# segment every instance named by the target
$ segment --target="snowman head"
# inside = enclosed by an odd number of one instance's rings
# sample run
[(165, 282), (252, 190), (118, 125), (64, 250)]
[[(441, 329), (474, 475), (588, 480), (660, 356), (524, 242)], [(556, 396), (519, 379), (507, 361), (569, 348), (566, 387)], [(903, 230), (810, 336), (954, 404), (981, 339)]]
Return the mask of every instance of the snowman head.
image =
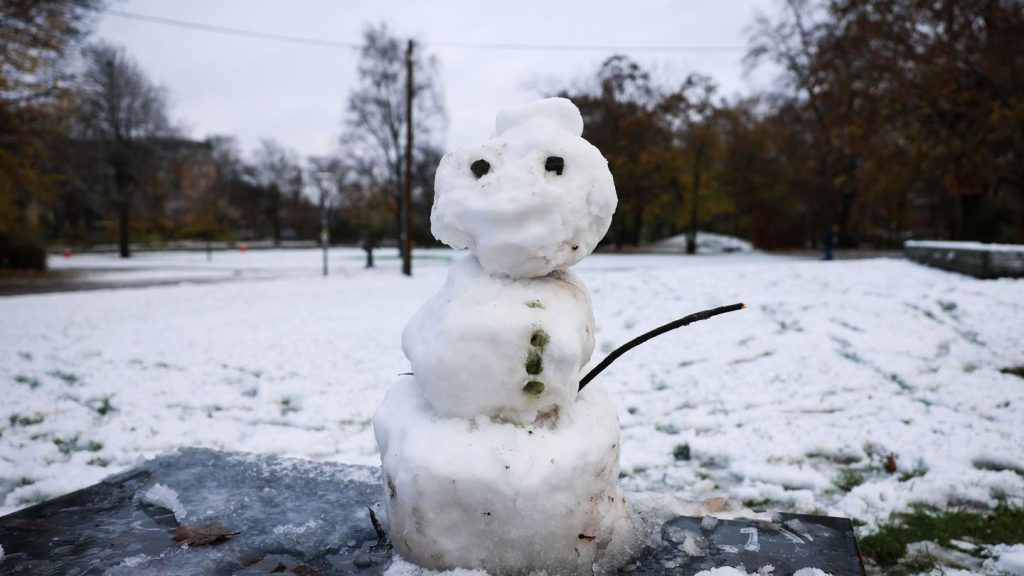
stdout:
[(431, 216), (432, 232), (439, 240), (456, 249), (469, 248), (489, 274), (513, 277), (535, 277), (572, 266), (592, 251), (607, 231), (617, 202), (613, 180), (605, 159), (597, 149), (581, 137), (584, 124), (579, 111), (570, 100), (562, 98), (549, 98), (498, 113), (495, 132), (489, 140), (477, 145), (461, 148), (444, 156), (437, 171), (435, 183), (436, 194)]

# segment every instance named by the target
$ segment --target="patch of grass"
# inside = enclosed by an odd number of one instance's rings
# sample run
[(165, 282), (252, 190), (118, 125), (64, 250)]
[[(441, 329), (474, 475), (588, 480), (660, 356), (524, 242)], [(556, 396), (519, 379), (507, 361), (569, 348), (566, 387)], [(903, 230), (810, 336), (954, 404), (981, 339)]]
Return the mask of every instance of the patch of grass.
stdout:
[(47, 373), (47, 375), (62, 380), (65, 384), (69, 385), (73, 385), (79, 381), (80, 379), (78, 375), (69, 372), (65, 372), (61, 370), (53, 370)]
[(673, 450), (673, 456), (676, 461), (687, 461), (691, 460), (691, 449), (688, 443), (684, 443), (675, 446)]
[(655, 425), (655, 430), (661, 433), (669, 435), (676, 435), (680, 433), (679, 428), (673, 424), (662, 424), (660, 423)]
[(84, 444), (80, 443), (80, 437), (78, 434), (68, 438), (62, 438), (58, 437), (53, 439), (53, 442), (57, 447), (61, 454), (68, 455), (74, 452), (84, 451), (97, 452), (103, 449), (104, 445), (100, 442), (90, 441)]
[(102, 398), (99, 402), (94, 402), (92, 407), (100, 416), (104, 416), (115, 410), (110, 401), (110, 396)]
[(923, 466), (919, 466), (912, 470), (901, 472), (898, 478), (899, 482), (906, 482), (915, 478), (922, 477), (927, 473), (927, 469)]
[(854, 488), (864, 483), (866, 479), (863, 474), (855, 470), (849, 469), (843, 469), (835, 479), (834, 484), (840, 489), (846, 492), (850, 491)]
[(285, 397), (280, 401), (281, 409), (281, 415), (284, 416), (288, 415), (290, 413), (299, 412), (301, 409), (297, 404), (293, 398), (289, 397)]
[(68, 455), (79, 449), (78, 445), (79, 437), (80, 436), (76, 435), (68, 438), (54, 438), (53, 442), (57, 447), (61, 454)]
[(765, 498), (760, 500), (750, 500), (744, 501), (744, 506), (752, 510), (757, 511), (771, 510), (779, 507), (778, 503), (773, 500), (768, 498)]
[(41, 384), (39, 380), (33, 377), (28, 376), (21, 374), (19, 374), (14, 377), (15, 382), (29, 386), (29, 388), (33, 390), (38, 388)]
[(9, 420), (10, 426), (30, 426), (42, 423), (46, 418), (42, 415), (38, 414), (34, 416), (23, 416), (15, 413), (10, 415)]
[(891, 567), (887, 570), (887, 574), (894, 576), (898, 576), (927, 573), (932, 571), (938, 564), (938, 560), (930, 553), (924, 552), (915, 554), (899, 563), (898, 565)]
[(924, 508), (918, 508), (908, 513), (895, 516), (887, 523), (880, 526), (878, 532), (859, 539), (861, 553), (870, 557), (890, 574), (898, 573), (891, 570), (906, 554), (907, 544), (924, 540), (933, 541), (944, 547), (950, 547), (950, 540), (969, 538), (976, 544), (1015, 544), (1024, 543), (1024, 508), (1000, 504), (995, 510), (984, 512), (963, 510), (941, 511)]

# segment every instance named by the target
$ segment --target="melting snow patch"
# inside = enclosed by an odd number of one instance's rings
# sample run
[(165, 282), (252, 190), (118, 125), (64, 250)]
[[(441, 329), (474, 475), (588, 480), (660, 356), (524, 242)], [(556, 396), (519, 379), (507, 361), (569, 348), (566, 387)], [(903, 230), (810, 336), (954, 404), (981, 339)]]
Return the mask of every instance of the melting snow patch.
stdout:
[(454, 569), (443, 571), (433, 571), (413, 564), (405, 560), (396, 554), (393, 557), (391, 564), (384, 573), (385, 576), (432, 576), (436, 575), (457, 576), (487, 576), (487, 572), (480, 570)]
[(985, 568), (992, 568), (1000, 572), (1016, 576), (1024, 576), (1024, 544), (1017, 544), (1013, 545), (998, 545), (990, 547), (989, 550), (993, 558), (985, 562)]
[(820, 569), (816, 568), (803, 568), (796, 571), (793, 576), (831, 576), (830, 574)]
[[(774, 566), (769, 564), (760, 568), (755, 572), (747, 573), (745, 570), (733, 567), (719, 567), (698, 572), (695, 576), (771, 576), (775, 570)], [(814, 576), (811, 574), (800, 574), (799, 570), (797, 573), (801, 576)]]
[(143, 553), (128, 557), (122, 560), (118, 567), (127, 567), (132, 568), (142, 566), (153, 558)]
[(276, 535), (287, 534), (293, 535), (302, 534), (311, 529), (319, 527), (321, 523), (316, 519), (312, 519), (299, 526), (289, 524), (278, 526), (273, 529), (273, 533)]
[(176, 520), (180, 523), (186, 518), (187, 514), (186, 510), (179, 500), (177, 493), (172, 489), (159, 483), (154, 485), (144, 492), (141, 498), (143, 502), (169, 510), (175, 515)]

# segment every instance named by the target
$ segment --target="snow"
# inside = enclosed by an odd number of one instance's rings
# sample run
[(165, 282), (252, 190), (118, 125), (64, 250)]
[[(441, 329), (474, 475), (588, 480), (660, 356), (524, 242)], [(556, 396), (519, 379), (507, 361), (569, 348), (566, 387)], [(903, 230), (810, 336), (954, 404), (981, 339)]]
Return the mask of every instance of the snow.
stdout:
[(311, 519), (301, 525), (288, 524), (277, 526), (272, 530), (273, 534), (278, 535), (286, 534), (295, 535), (303, 534), (309, 530), (318, 528), (322, 523), (316, 519)]
[(988, 551), (993, 557), (985, 562), (984, 567), (989, 571), (996, 571), (1013, 576), (1024, 576), (1024, 544), (1016, 544), (1012, 545), (998, 545), (989, 547)]
[(2, 545), (0, 545), (0, 562), (2, 562), (4, 558), (5, 554), (5, 553), (4, 549)]
[[(701, 571), (696, 573), (695, 576), (772, 576), (774, 573), (774, 567), (770, 565), (760, 567), (757, 571), (748, 573), (740, 567), (720, 567)], [(795, 576), (798, 574), (801, 576), (815, 576), (815, 573), (803, 572), (807, 569), (802, 569), (793, 574)]]
[(384, 573), (387, 576), (487, 576), (487, 572), (483, 570), (471, 570), (458, 568), (449, 570), (436, 571), (421, 567), (409, 562), (397, 554), (393, 555), (391, 563)]
[(140, 498), (143, 502), (166, 509), (172, 512), (179, 524), (183, 524), (185, 520), (188, 516), (187, 512), (181, 503), (176, 492), (172, 489), (161, 484), (157, 483), (144, 492)]
[[(696, 236), (697, 254), (713, 254), (737, 252), (751, 252), (753, 248), (750, 242), (731, 236), (702, 231), (698, 231)], [(649, 248), (654, 251), (663, 251), (684, 252), (687, 244), (687, 234), (679, 234), (654, 243)]]
[[(608, 229), (617, 202), (613, 179), (605, 159), (597, 149), (582, 138), (582, 119), (576, 107), (566, 98), (550, 98), (499, 113), (494, 138), (479, 145), (461, 148), (445, 155), (438, 168), (435, 180), (436, 195), (431, 216), (432, 231), (435, 237), (453, 248), (469, 248), (488, 273), (516, 277), (537, 277), (573, 265), (592, 251)], [(471, 166), (480, 161), (487, 162), (488, 172), (476, 175)], [(564, 164), (557, 169), (545, 169), (552, 158), (560, 158)]]
[[(1020, 379), (999, 369), (1024, 364), (1024, 280), (983, 281), (898, 260), (804, 261), (748, 253), (694, 258), (672, 255), (592, 255), (573, 269), (592, 292), (597, 330), (594, 363), (623, 342), (673, 318), (716, 305), (745, 301), (749, 309), (698, 323), (655, 339), (621, 358), (600, 376), (622, 423), (621, 453), (624, 490), (669, 492), (692, 501), (722, 495), (798, 511), (852, 516), (872, 526), (916, 503), (945, 507), (992, 505), (1001, 497), (1020, 502), (1024, 481), (1006, 464), (1022, 464), (1024, 388)], [(381, 259), (379, 269), (363, 270), (360, 250), (332, 250), (332, 277), (319, 278), (319, 250), (256, 252), (233, 256), (250, 268), (281, 276), (253, 281), (6, 297), (0, 299), (0, 515), (84, 487), (158, 452), (193, 445), (379, 466), (370, 419), (391, 380), (410, 369), (398, 346), (405, 321), (444, 283), (453, 252), (418, 250), (412, 279), (401, 276), (396, 259)], [(847, 493), (833, 485), (792, 486), (779, 470), (812, 470), (833, 481), (846, 469), (862, 474), (864, 482)], [(181, 269), (206, 267), (203, 253), (147, 254), (147, 265), (157, 269), (162, 259)], [(683, 443), (691, 447), (691, 460), (676, 460), (672, 450)], [(882, 468), (887, 454), (895, 454), (898, 471), (890, 476)], [(105, 266), (116, 257), (73, 256)]]
[(137, 568), (144, 565), (152, 559), (149, 555), (143, 553), (125, 558), (118, 566), (120, 567), (133, 568)]

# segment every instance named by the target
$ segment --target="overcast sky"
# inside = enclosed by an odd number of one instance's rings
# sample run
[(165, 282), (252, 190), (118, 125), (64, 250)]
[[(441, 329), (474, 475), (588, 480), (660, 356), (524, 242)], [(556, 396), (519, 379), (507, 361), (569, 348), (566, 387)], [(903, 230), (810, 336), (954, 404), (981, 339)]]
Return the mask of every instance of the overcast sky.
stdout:
[[(111, 3), (109, 9), (200, 23), (279, 34), (358, 43), (367, 24), (386, 21), (399, 36), (412, 36), (438, 58), (449, 124), (445, 150), (479, 141), (491, 133), (496, 110), (543, 96), (537, 87), (566, 84), (592, 74), (613, 51), (491, 50), (439, 46), (433, 43), (482, 43), (607, 46), (746, 46), (746, 31), (757, 12), (774, 13), (774, 0), (525, 1), (485, 2), (481, 1), (283, 0), (129, 0)], [(97, 22), (95, 35), (126, 47), (152, 77), (170, 90), (173, 114), (193, 138), (222, 134), (236, 135), (245, 149), (252, 150), (262, 138), (274, 138), (302, 155), (332, 153), (342, 131), (346, 96), (356, 80), (357, 50), (295, 44), (188, 29), (103, 14)], [(744, 77), (741, 51), (718, 52), (627, 52), (663, 80), (677, 82), (694, 70), (712, 75), (727, 95), (743, 94), (768, 85), (774, 72), (764, 69)]]

